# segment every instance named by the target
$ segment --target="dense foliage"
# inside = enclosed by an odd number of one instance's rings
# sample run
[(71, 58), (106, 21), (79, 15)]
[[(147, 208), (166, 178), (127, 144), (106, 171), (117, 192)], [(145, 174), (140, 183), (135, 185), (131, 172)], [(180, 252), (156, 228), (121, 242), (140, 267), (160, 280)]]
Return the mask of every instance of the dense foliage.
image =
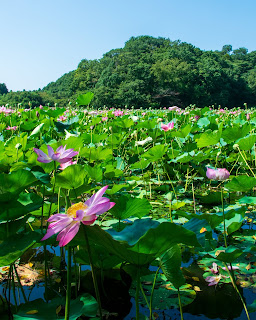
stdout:
[(220, 105), (224, 107), (242, 106), (245, 102), (252, 106), (256, 105), (256, 51), (250, 52), (245, 48), (233, 50), (231, 45), (224, 45), (221, 51), (205, 51), (185, 42), (147, 36), (133, 37), (125, 44), (124, 48), (111, 50), (98, 60), (82, 60), (75, 71), (66, 74), (56, 81), (49, 84), (40, 91), (29, 93), (9, 93), (0, 97), (0, 104), (17, 104), (16, 94), (25, 105), (27, 103), (26, 98), (33, 94), (32, 100), (37, 98), (37, 104), (57, 103), (61, 106), (66, 106), (69, 101), (73, 102), (78, 95), (87, 91), (91, 91), (96, 95), (93, 104), (96, 108), (105, 105), (112, 107), (132, 106), (139, 107), (158, 107), (174, 105), (184, 106), (195, 104), (200, 107), (208, 105)]
[[(25, 109), (20, 107), (16, 108), (0, 107), (1, 118), (0, 131), (0, 304), (1, 319), (30, 320), (64, 319), (69, 320), (86, 319), (90, 320), (135, 319), (130, 298), (135, 300), (136, 320), (197, 319), (201, 314), (201, 319), (255, 319), (256, 309), (256, 253), (255, 249), (256, 209), (256, 158), (255, 109), (188, 108), (182, 109), (174, 106), (166, 109), (124, 110), (113, 109), (51, 108), (47, 106)], [(88, 93), (77, 98), (78, 106), (88, 104), (93, 95)]]

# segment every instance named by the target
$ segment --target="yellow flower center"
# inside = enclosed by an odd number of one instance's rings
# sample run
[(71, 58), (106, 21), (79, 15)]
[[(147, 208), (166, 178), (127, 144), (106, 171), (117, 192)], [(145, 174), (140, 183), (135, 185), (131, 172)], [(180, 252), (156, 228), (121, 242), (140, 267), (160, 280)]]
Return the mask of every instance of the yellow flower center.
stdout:
[(76, 211), (79, 210), (84, 210), (88, 207), (82, 202), (80, 202), (75, 204), (74, 204), (70, 207), (68, 209), (66, 214), (73, 218), (77, 217), (76, 216)]

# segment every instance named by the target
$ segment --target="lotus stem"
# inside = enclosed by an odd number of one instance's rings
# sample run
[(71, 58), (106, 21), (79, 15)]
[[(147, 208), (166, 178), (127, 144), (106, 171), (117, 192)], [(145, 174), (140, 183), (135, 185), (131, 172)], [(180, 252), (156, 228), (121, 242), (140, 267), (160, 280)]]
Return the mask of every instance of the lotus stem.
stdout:
[(24, 290), (19, 277), (17, 270), (15, 266), (15, 263), (13, 266), (17, 280), (21, 290), (25, 303), (29, 302), (28, 301), (25, 294)]
[(68, 248), (68, 253), (67, 270), (67, 285), (66, 296), (65, 313), (65, 320), (69, 320), (70, 309), (71, 291), (71, 259), (72, 249), (69, 245)]
[(180, 294), (180, 290), (178, 287), (178, 298), (179, 302), (180, 312), (181, 320), (184, 320), (183, 316), (183, 312), (182, 307)]
[(93, 264), (91, 250), (87, 234), (86, 227), (85, 225), (82, 225), (86, 242), (87, 250), (89, 258), (90, 265), (92, 274), (93, 281), (96, 297), (97, 302), (98, 302), (100, 318), (102, 320), (103, 318), (102, 314), (102, 310), (100, 296), (98, 287), (97, 280)]
[[(246, 305), (240, 292), (236, 284), (234, 276), (232, 274), (228, 268), (227, 264), (224, 261), (224, 264), (231, 280), (231, 282), (234, 288), (239, 296), (240, 299), (242, 303), (248, 320), (250, 320), (250, 318)], [(231, 267), (232, 269), (232, 266)]]
[(136, 320), (139, 320), (139, 300), (140, 284), (140, 269), (138, 266), (137, 273), (137, 278), (136, 293), (135, 299), (136, 307)]
[(229, 246), (227, 244), (226, 228), (225, 219), (224, 204), (223, 189), (223, 187), (221, 187), (221, 196), (222, 208), (223, 220), (224, 236), (225, 247)]
[(155, 276), (153, 282), (151, 293), (150, 300), (150, 308), (149, 306), (150, 314), (149, 319), (152, 320), (153, 314), (152, 309), (153, 301), (153, 297), (155, 286), (158, 273), (160, 269), (160, 265), (156, 271)]

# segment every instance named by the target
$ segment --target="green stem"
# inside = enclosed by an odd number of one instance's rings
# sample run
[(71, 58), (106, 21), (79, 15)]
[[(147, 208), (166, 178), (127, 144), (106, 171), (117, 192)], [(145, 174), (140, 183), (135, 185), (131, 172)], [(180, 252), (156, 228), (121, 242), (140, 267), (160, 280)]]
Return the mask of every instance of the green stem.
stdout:
[(153, 317), (152, 313), (153, 313), (152, 307), (153, 303), (153, 297), (155, 286), (158, 273), (160, 269), (160, 266), (159, 266), (155, 274), (155, 276), (153, 282), (151, 294), (150, 299), (150, 306), (149, 311), (150, 309), (150, 315), (149, 319), (152, 320), (152, 315)]
[(223, 220), (224, 236), (225, 247), (229, 246), (227, 244), (226, 228), (225, 219), (224, 205), (223, 192), (223, 186), (221, 189), (221, 196), (222, 208)]
[(13, 266), (17, 280), (23, 296), (25, 303), (29, 302), (28, 301), (27, 299), (22, 285), (20, 279), (16, 268), (14, 264)]
[(139, 300), (140, 284), (140, 270), (138, 266), (137, 273), (137, 279), (136, 294), (135, 298), (136, 306), (136, 320), (139, 320)]
[[(149, 310), (149, 306), (150, 307), (145, 293), (141, 283), (140, 284), (140, 289), (142, 293), (143, 296)], [(153, 320), (155, 320), (154, 316), (152, 315)]]
[[(245, 303), (241, 294), (236, 284), (234, 276), (232, 274), (228, 268), (227, 264), (224, 261), (224, 264), (231, 280), (231, 282), (234, 288), (239, 296), (240, 299), (242, 303), (248, 320), (250, 320), (249, 314)], [(231, 267), (232, 269), (232, 266)]]
[[(55, 188), (56, 180), (56, 163), (54, 160), (54, 164), (53, 179), (54, 177), (53, 182), (53, 188), (52, 197), (54, 197)], [(51, 199), (50, 204), (49, 210), (48, 217), (49, 218), (51, 211), (53, 199)]]
[(65, 320), (69, 320), (70, 307), (71, 293), (71, 259), (72, 249), (69, 245), (68, 248), (68, 253), (67, 270), (67, 284), (66, 297), (65, 314)]
[(16, 295), (15, 283), (14, 278), (13, 267), (12, 263), (10, 266), (11, 272), (11, 276), (12, 286), (13, 294), (15, 305), (16, 313), (17, 311), (17, 307), (18, 307)]
[(178, 287), (178, 297), (180, 310), (181, 320), (184, 320), (183, 315), (182, 306), (181, 302), (180, 291)]
[(44, 261), (45, 259), (44, 271), (45, 287), (45, 294), (46, 300), (48, 303), (48, 283), (47, 274), (48, 270), (47, 265), (47, 253), (46, 246), (44, 243)]
[(89, 258), (89, 260), (91, 268), (92, 275), (93, 281), (96, 297), (97, 302), (98, 302), (100, 318), (102, 320), (103, 318), (102, 314), (102, 310), (100, 296), (98, 287), (97, 280), (93, 264), (91, 251), (89, 242), (87, 234), (86, 227), (85, 225), (82, 225), (86, 242), (87, 250)]

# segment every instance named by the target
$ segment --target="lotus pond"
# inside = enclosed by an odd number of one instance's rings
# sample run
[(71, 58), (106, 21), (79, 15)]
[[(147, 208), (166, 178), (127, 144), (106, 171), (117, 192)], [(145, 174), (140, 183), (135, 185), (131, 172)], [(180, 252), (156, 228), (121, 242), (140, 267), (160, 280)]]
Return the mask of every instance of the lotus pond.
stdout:
[(255, 142), (256, 111), (252, 109), (225, 109), (189, 107), (185, 109), (174, 107), (160, 110), (106, 109), (96, 110), (78, 106), (85, 104), (86, 96), (81, 96), (76, 107), (59, 108), (41, 107), (31, 109), (0, 107), (0, 146), (0, 319), (32, 320), (57, 319), (182, 319), (186, 320), (209, 319), (255, 319), (256, 315), (256, 194), (256, 161)]

